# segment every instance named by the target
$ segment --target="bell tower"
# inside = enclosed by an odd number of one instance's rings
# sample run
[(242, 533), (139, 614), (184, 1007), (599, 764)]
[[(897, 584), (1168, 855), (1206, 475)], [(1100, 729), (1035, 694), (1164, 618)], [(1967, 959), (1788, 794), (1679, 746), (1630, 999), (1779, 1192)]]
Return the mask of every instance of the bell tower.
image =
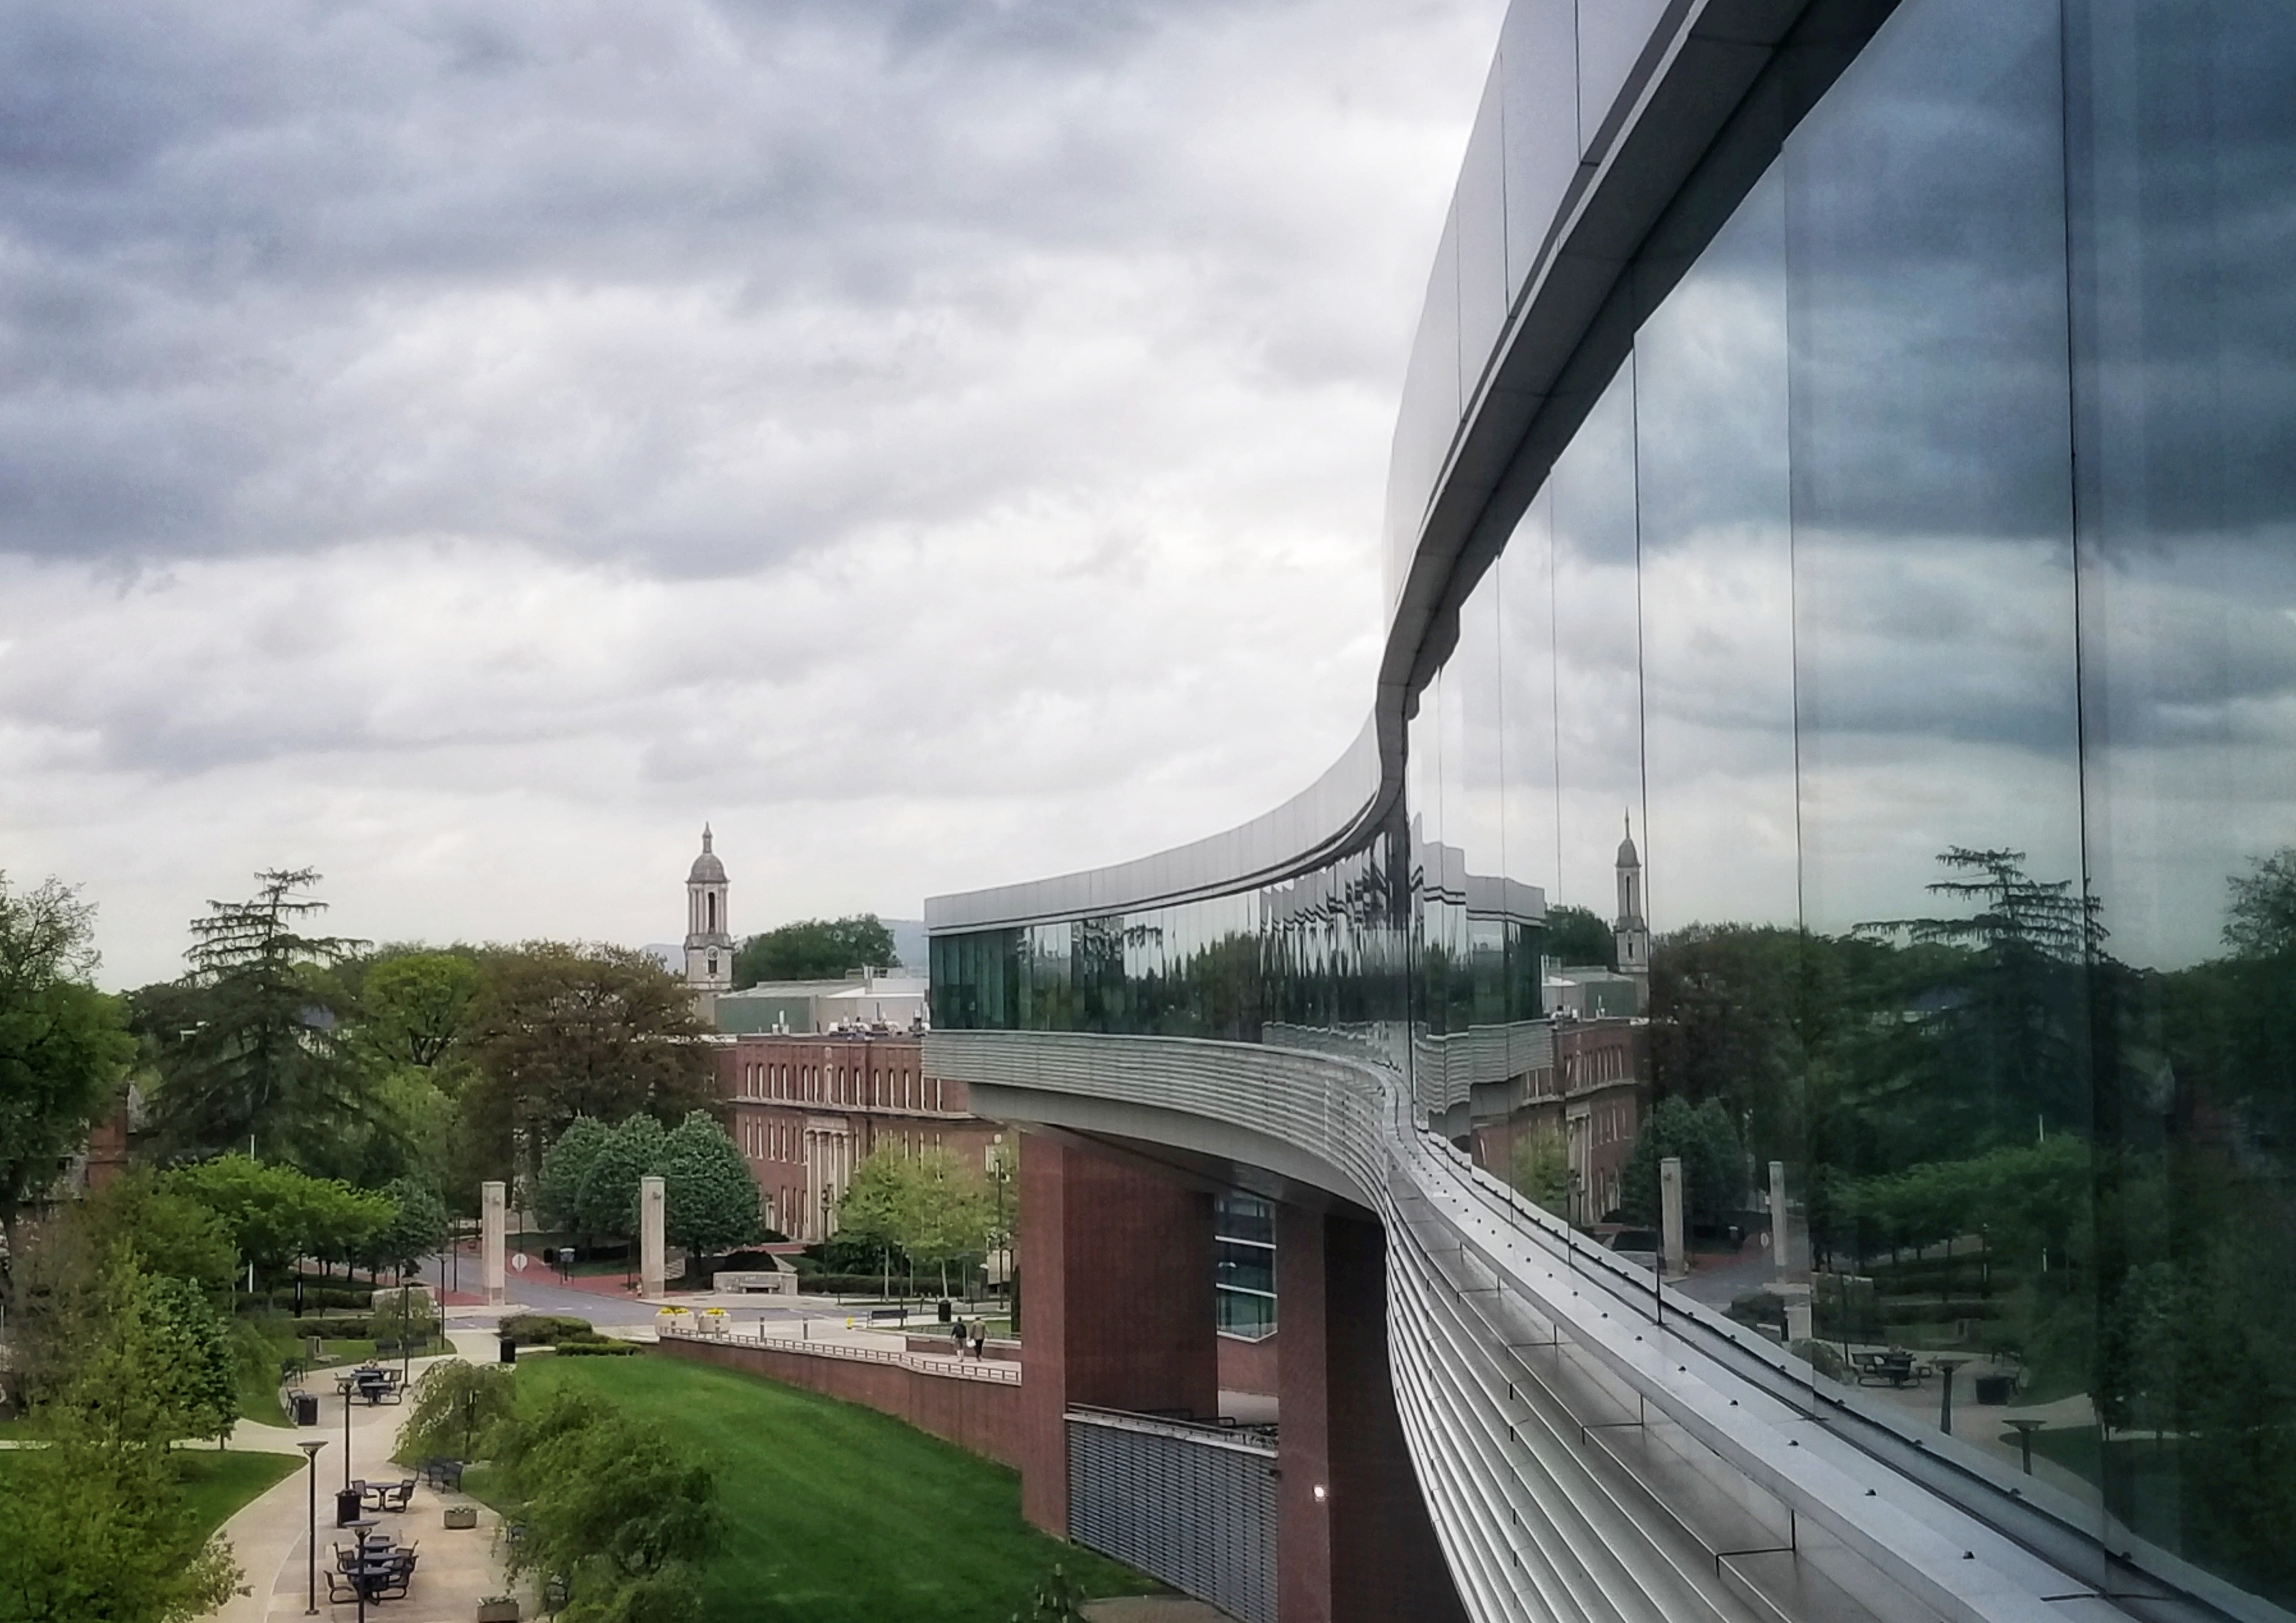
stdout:
[(700, 854), (690, 867), (686, 886), (688, 896), (688, 928), (685, 941), (685, 980), (703, 1003), (706, 1018), (709, 999), (732, 988), (734, 944), (728, 930), (727, 911), (728, 881), (723, 864), (714, 853), (711, 830), (705, 824)]
[(1618, 914), (1613, 925), (1616, 969), (1621, 973), (1634, 977), (1642, 984), (1637, 993), (1637, 1004), (1646, 1008), (1650, 939), (1644, 912), (1642, 865), (1631, 834), (1631, 814), (1626, 817), (1625, 834), (1616, 857)]

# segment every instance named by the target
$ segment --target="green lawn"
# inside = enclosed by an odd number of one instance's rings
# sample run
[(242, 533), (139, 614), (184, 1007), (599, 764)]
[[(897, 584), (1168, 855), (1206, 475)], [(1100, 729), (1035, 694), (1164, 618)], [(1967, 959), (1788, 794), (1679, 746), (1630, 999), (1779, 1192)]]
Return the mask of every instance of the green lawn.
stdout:
[(713, 1623), (882, 1623), (888, 1618), (931, 1619), (932, 1623), (1005, 1623), (1057, 1562), (1092, 1595), (1152, 1592), (1154, 1581), (1083, 1550), (1052, 1540), (1021, 1521), (1018, 1475), (873, 1411), (749, 1376), (651, 1355), (629, 1359), (546, 1359), (517, 1366), (520, 1384), (584, 1384), (607, 1395), (630, 1413), (654, 1420), (716, 1463), (730, 1536), (703, 1584), (704, 1617)]
[(179, 1473), (183, 1480), (185, 1503), (197, 1513), (201, 1529), (211, 1532), (248, 1503), (281, 1480), (305, 1468), (301, 1456), (228, 1450), (219, 1451), (195, 1446), (176, 1451)]
[[(197, 1525), (203, 1533), (213, 1533), (239, 1509), (281, 1480), (305, 1468), (300, 1456), (216, 1449), (196, 1444), (176, 1451), (178, 1474), (183, 1483), (184, 1500), (197, 1516)], [(17, 1451), (0, 1451), (0, 1472), (10, 1468)]]

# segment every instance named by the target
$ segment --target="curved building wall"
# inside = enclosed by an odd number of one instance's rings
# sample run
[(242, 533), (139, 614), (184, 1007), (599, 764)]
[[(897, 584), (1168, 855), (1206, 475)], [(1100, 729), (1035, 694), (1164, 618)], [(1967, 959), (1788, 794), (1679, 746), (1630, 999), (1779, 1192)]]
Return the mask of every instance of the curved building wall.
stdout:
[[(1512, 11), (1439, 258), (1398, 434), (1390, 509), (1395, 750), (1361, 745), (1344, 816), (1210, 884), (1107, 883), (1103, 903), (991, 893), (936, 903), (933, 975), (939, 1054), (990, 1086), (1030, 1087), (1017, 1033), (1259, 1044), (1286, 1078), (1320, 1055), (1326, 1093), (1363, 1090), (1341, 1171), (1427, 1266), (1397, 1273), (1397, 1387), (1456, 1574), (1480, 1616), (1541, 1612), (1504, 1581), (1523, 1508), (1487, 1497), (1500, 1477), (1570, 1496), (1570, 1460), (1531, 1470), (1456, 1427), (1491, 1365), (1413, 1222), (1431, 1220), (1446, 1156), (1473, 1161), (1474, 1223), (1519, 1228), (1527, 1258), (1579, 1255), (1535, 1201), (1595, 1232), (1655, 1220), (1657, 1154), (1681, 1156), (1702, 1266), (1680, 1289), (1738, 1318), (1706, 1330), (1726, 1363), (1766, 1325), (1801, 1337), (1763, 1389), (1866, 1460), (1939, 1462), (1943, 1496), (2095, 1595), (2263, 1618), (2296, 1598), (2296, 12), (2266, 0), (1931, 0), (1849, 7), (1572, 6), (1525, 1)], [(1564, 324), (1546, 323), (1586, 223), (1670, 174)], [(1959, 1430), (1939, 1431), (1939, 1376), (1882, 1385), (1893, 1348), (1918, 1367), (1961, 1362)], [(1734, 1234), (1762, 1234), (1773, 1163), (1790, 1213), (1773, 1249), (1725, 1255)], [(1662, 162), (1633, 145), (1666, 109), (1699, 138)], [(1583, 1034), (1615, 1027), (1626, 1074), (1596, 1074)], [(1120, 1086), (1155, 1104), (1155, 1066), (1129, 1050)], [(1972, 1374), (2008, 1382), (2014, 1402), (1970, 1409)], [(1630, 1085), (1627, 1116), (1582, 1110), (1606, 1082)], [(1545, 390), (1501, 388), (1544, 346)], [(1592, 1139), (1631, 1129), (1596, 1178)], [(1165, 1109), (1220, 1113), (1176, 1085)], [(1091, 1091), (1069, 1048), (1057, 1087)]]

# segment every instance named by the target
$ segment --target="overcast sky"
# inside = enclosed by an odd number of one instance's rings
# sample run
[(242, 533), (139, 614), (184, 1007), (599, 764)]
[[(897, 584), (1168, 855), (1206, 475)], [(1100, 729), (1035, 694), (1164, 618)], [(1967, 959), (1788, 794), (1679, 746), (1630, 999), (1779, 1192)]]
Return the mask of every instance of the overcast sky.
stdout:
[(370, 938), (671, 939), (683, 919), (682, 876), (706, 817), (731, 873), (735, 930), (861, 909), (914, 917), (926, 895), (1131, 857), (1261, 812), (1314, 777), (1361, 724), (1376, 649), (1379, 514), (1393, 414), (1427, 267), (1503, 8), (1501, 0), (1201, 0), (601, 4), (18, 0), (0, 16), (0, 864), (14, 883), (58, 874), (97, 904), (109, 985), (175, 974), (187, 917), (268, 865), (318, 866), (337, 930)]

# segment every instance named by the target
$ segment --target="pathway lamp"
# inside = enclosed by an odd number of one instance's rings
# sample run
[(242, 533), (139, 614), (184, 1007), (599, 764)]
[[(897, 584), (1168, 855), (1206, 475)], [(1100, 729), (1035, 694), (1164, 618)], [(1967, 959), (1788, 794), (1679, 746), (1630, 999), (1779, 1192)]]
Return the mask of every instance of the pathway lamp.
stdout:
[(307, 1616), (316, 1616), (316, 1456), (325, 1447), (324, 1439), (302, 1440), (298, 1445), (306, 1455), (308, 1488), (307, 1529)]

